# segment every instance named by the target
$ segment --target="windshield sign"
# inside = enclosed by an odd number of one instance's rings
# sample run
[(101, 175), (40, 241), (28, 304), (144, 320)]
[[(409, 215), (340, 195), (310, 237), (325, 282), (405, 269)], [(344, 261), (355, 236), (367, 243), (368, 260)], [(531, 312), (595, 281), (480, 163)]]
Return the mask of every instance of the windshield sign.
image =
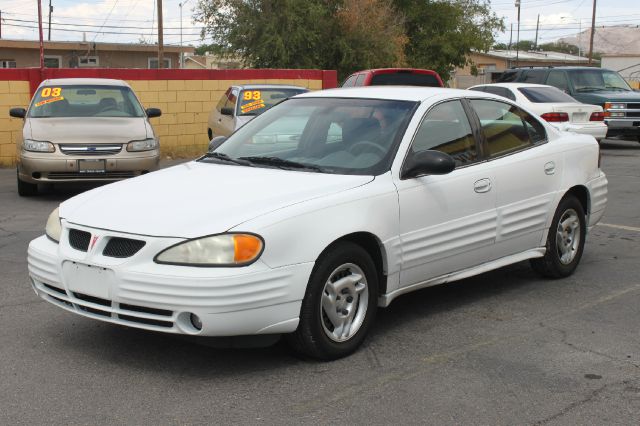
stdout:
[(238, 107), (237, 115), (250, 116), (258, 115), (269, 109), (275, 105), (290, 97), (306, 92), (306, 90), (301, 89), (281, 88), (268, 88), (270, 89), (243, 90), (240, 94), (240, 100)]
[(388, 171), (400, 140), (416, 106), (416, 102), (368, 99), (304, 98), (287, 100), (248, 123), (233, 134), (213, 153), (203, 157), (202, 161), (257, 167), (267, 167), (314, 172), (342, 174), (376, 175)]
[(34, 97), (29, 112), (29, 118), (74, 117), (143, 117), (144, 113), (142, 108), (134, 94), (128, 87), (120, 86), (75, 85), (71, 86), (49, 86), (40, 88)]

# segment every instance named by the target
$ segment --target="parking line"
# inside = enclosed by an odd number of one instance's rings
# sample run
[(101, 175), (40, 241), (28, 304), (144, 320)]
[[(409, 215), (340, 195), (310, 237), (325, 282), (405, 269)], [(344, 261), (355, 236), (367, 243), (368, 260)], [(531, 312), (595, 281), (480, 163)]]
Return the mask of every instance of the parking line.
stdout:
[(627, 226), (621, 225), (610, 224), (602, 223), (598, 223), (597, 225), (601, 226), (614, 228), (632, 231), (640, 232), (640, 228), (636, 227)]

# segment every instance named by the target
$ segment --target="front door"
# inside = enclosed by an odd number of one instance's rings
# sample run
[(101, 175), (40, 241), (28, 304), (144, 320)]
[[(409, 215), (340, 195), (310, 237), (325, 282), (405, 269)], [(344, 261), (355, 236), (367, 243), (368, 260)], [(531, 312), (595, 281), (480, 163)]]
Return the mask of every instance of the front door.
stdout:
[(496, 235), (496, 194), (493, 182), (494, 176), (488, 163), (482, 162), (477, 141), (473, 134), (465, 108), (460, 100), (438, 103), (428, 111), (417, 131), (407, 156), (411, 156), (423, 150), (438, 150), (449, 154), (456, 160), (457, 168), (447, 175), (432, 175), (402, 180), (398, 178), (396, 184), (399, 196), (400, 216), (400, 232), (402, 251), (401, 287), (417, 284), (445, 274), (481, 264), (488, 259), (489, 247), (494, 243)]

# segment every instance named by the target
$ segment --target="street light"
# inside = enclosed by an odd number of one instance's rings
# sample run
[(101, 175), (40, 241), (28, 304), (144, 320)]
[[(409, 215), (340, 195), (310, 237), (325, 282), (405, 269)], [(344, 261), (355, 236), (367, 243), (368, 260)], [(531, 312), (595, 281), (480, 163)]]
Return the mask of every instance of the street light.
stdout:
[(183, 23), (182, 21), (183, 17), (182, 10), (183, 12), (183, 7), (189, 0), (185, 0), (179, 3), (180, 13), (180, 45), (181, 49), (180, 56), (180, 68), (183, 69), (184, 67), (184, 53), (182, 49), (183, 45)]

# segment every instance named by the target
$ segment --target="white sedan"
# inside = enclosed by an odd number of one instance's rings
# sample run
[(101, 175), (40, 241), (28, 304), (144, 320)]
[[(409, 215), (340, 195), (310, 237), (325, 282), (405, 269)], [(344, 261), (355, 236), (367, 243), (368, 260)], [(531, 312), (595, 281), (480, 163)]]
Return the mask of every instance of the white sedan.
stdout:
[(523, 83), (497, 83), (491, 84), (474, 86), (468, 89), (496, 94), (514, 101), (540, 116), (561, 130), (590, 135), (599, 141), (605, 138), (608, 128), (604, 121), (604, 112), (600, 106), (581, 103), (558, 88), (546, 85)]
[(297, 352), (321, 359), (335, 359), (355, 351), (372, 327), (377, 307), (386, 307), (399, 295), (432, 285), (454, 281), (527, 259), (543, 277), (564, 277), (573, 273), (581, 258), (588, 230), (602, 217), (607, 199), (607, 179), (599, 167), (599, 146), (592, 137), (561, 132), (514, 103), (494, 95), (479, 92), (434, 88), (369, 87), (331, 90), (300, 95), (278, 105), (241, 128), (214, 151), (197, 160), (140, 177), (94, 189), (63, 202), (47, 219), (46, 234), (30, 242), (28, 253), (29, 274), (36, 293), (50, 303), (74, 313), (107, 322), (156, 331), (201, 336), (284, 334)]

